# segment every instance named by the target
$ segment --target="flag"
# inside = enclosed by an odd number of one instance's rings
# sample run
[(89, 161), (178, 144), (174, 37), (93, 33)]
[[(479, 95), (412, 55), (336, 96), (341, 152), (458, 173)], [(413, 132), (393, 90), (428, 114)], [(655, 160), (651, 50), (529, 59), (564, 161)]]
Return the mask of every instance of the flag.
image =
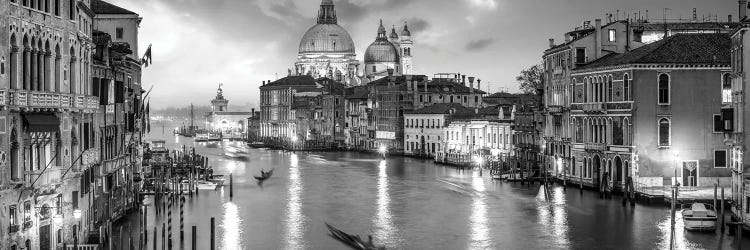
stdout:
[(144, 55), (141, 60), (141, 63), (146, 67), (148, 67), (149, 64), (152, 64), (152, 57), (151, 46), (150, 44), (146, 51)]

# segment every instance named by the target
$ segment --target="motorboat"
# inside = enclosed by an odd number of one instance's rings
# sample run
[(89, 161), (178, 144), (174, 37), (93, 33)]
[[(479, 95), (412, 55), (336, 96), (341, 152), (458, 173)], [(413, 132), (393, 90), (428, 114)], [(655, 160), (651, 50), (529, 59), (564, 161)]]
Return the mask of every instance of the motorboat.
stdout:
[(196, 185), (199, 190), (215, 190), (217, 186), (217, 184), (213, 182), (208, 181), (198, 180), (197, 182), (196, 180)]
[(371, 234), (369, 235), (367, 241), (361, 239), (358, 235), (354, 235), (346, 233), (334, 227), (327, 223), (325, 223), (330, 233), (329, 235), (333, 238), (345, 244), (353, 249), (362, 250), (385, 250), (386, 248), (382, 246), (375, 246), (372, 240)]
[(208, 142), (209, 140), (209, 134), (207, 133), (196, 133), (194, 137), (194, 141), (197, 142)]
[(209, 182), (215, 183), (218, 186), (223, 186), (226, 180), (224, 176), (222, 175), (213, 175), (209, 180)]
[(681, 212), (682, 214), (685, 229), (699, 231), (706, 230), (708, 231), (716, 229), (717, 218), (717, 214), (713, 206), (708, 204), (702, 203), (695, 203), (688, 205), (684, 206)]
[(254, 148), (264, 148), (268, 147), (262, 142), (259, 142), (255, 141), (257, 142), (248, 143), (248, 146)]

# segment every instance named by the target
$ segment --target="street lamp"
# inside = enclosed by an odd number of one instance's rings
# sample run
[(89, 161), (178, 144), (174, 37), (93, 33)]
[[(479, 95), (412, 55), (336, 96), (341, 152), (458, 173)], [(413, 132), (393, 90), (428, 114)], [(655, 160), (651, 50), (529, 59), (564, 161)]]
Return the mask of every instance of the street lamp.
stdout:
[(386, 146), (381, 144), (379, 147), (378, 151), (382, 156), (383, 159), (387, 158), (386, 157), (387, 150)]
[(77, 209), (73, 211), (73, 217), (76, 219), (80, 219), (82, 215), (82, 213), (80, 209)]
[(480, 171), (480, 177), (481, 177), (483, 172), (482, 168), (483, 158), (479, 155), (475, 155), (473, 158), (474, 161), (477, 165)]
[(679, 152), (677, 149), (673, 149), (672, 154), (673, 152), (674, 170), (674, 182), (672, 186), (672, 191), (671, 214), (671, 222), (670, 249), (674, 249), (675, 233), (675, 225), (676, 205), (677, 201), (676, 201), (678, 194), (678, 188), (679, 184), (677, 181), (677, 172)]
[(542, 159), (542, 165), (544, 169), (544, 179), (545, 191), (546, 189), (548, 180), (547, 179), (547, 174), (546, 157), (545, 153), (546, 151), (546, 144), (544, 140), (542, 140), (541, 143), (541, 150), (540, 154)]

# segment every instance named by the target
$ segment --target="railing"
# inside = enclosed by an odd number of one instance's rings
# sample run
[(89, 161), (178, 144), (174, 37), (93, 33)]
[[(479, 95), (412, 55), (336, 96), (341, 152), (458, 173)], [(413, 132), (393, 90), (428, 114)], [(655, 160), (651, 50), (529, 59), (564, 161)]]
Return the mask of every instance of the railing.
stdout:
[(559, 113), (563, 111), (563, 107), (558, 105), (551, 105), (550, 107), (549, 105), (547, 109), (549, 113)]
[(584, 145), (585, 150), (606, 151), (606, 146), (604, 143), (600, 143), (586, 142)]
[(96, 96), (74, 95), (75, 94), (23, 90), (0, 90), (0, 105), (9, 105), (21, 107), (38, 108), (67, 108), (74, 107), (79, 108), (94, 109), (98, 108), (98, 100)]
[(604, 111), (605, 109), (603, 104), (601, 103), (585, 103), (582, 108), (584, 112), (585, 112)]
[[(99, 246), (95, 244), (80, 244), (76, 245), (78, 246), (77, 250), (99, 250)], [(66, 248), (63, 248), (64, 244), (60, 243), (57, 245), (57, 249), (60, 250), (75, 250), (73, 244), (68, 244), (67, 243)]]
[[(42, 186), (56, 184), (60, 183), (61, 178), (61, 168), (52, 166), (50, 166), (43, 174), (41, 170), (29, 173), (30, 177), (27, 184), (29, 186), (36, 180), (35, 186)], [(38, 176), (38, 181), (37, 179)]]

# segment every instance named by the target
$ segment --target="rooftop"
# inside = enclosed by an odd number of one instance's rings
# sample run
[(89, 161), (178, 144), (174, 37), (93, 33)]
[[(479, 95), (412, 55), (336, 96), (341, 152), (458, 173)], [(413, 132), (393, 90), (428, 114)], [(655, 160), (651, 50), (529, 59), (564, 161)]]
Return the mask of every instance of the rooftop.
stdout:
[(92, 11), (96, 14), (136, 14), (136, 13), (118, 6), (109, 3), (102, 0), (91, 0), (91, 7)]
[(722, 33), (710, 33), (708, 34), (677, 34), (628, 52), (620, 54), (609, 54), (576, 70), (581, 70), (638, 63), (643, 64), (666, 63), (696, 65), (730, 65), (730, 35)]

